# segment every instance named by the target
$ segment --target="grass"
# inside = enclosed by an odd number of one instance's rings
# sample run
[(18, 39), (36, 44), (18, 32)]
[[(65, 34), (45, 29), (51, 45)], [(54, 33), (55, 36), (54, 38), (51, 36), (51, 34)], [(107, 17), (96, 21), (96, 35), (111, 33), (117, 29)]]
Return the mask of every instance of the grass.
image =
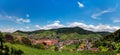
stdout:
[(16, 44), (6, 43), (4, 44), (10, 47), (14, 47), (14, 48), (22, 50), (24, 53), (23, 55), (117, 55), (113, 52), (91, 52), (87, 51), (77, 52), (73, 52), (65, 51), (61, 52), (48, 50), (42, 50), (30, 47), (24, 45)]

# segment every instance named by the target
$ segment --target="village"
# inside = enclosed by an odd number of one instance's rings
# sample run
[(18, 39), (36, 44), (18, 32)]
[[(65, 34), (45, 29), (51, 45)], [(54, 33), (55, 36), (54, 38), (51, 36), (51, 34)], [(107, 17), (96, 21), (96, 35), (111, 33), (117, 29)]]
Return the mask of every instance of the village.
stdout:
[[(29, 35), (28, 37), (30, 40), (32, 44), (32, 45), (43, 44), (47, 47), (45, 48), (51, 47), (49, 46), (54, 46), (58, 48), (58, 51), (63, 51), (61, 50), (65, 47), (64, 46), (76, 45), (75, 49), (72, 51), (85, 51), (83, 50), (92, 51), (99, 51), (99, 49), (95, 47), (93, 47), (93, 42), (97, 41), (99, 39), (97, 38), (93, 38), (79, 39), (74, 39), (62, 41), (61, 40), (57, 38), (53, 39), (45, 38), (36, 38), (38, 37), (34, 38), (36, 37), (32, 38), (34, 36)], [(69, 50), (71, 50), (70, 48)], [(53, 49), (53, 51), (54, 51), (54, 50)]]
[[(43, 45), (45, 49), (50, 49), (48, 48), (52, 46), (56, 47), (55, 48), (53, 48), (50, 50), (55, 51), (55, 49), (56, 48), (57, 50), (58, 51), (62, 51), (63, 50), (65, 46), (69, 46), (73, 45), (77, 46), (73, 48), (75, 49), (68, 49), (68, 51), (85, 51), (83, 50), (92, 51), (99, 51), (99, 49), (95, 47), (93, 47), (93, 42), (97, 41), (99, 39), (97, 38), (93, 38), (79, 39), (75, 39), (67, 40), (63, 41), (57, 38), (52, 39), (46, 38), (39, 38), (34, 35), (31, 35), (27, 36), (27, 38), (25, 40), (25, 42), (29, 42), (30, 42), (31, 46), (34, 46), (39, 44), (43, 44)], [(10, 42), (14, 40), (14, 39), (20, 42), (20, 43), (24, 43), (22, 41), (24, 41), (24, 40), (22, 40), (23, 38), (19, 35), (14, 35), (12, 36), (8, 34), (7, 36), (6, 34), (6, 40)], [(29, 43), (26, 43), (27, 44)]]

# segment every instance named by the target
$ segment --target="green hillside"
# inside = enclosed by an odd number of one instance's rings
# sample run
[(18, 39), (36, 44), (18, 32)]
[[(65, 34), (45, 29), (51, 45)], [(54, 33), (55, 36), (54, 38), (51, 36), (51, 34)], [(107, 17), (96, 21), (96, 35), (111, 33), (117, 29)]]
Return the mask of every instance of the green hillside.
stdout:
[(116, 31), (103, 37), (99, 40), (95, 42), (95, 46), (98, 46), (101, 50), (102, 51), (109, 51), (113, 50), (119, 53), (120, 53), (120, 29)]
[(116, 53), (114, 52), (94, 52), (84, 51), (80, 52), (79, 51), (77, 52), (76, 52), (72, 51), (74, 52), (64, 51), (60, 52), (56, 51), (46, 50), (42, 50), (34, 48), (29, 47), (24, 45), (16, 44), (5, 43), (5, 45), (8, 45), (9, 47), (13, 47), (17, 49), (21, 49), (24, 53), (23, 55), (69, 55), (67, 54), (72, 55), (114, 55)]
[[(98, 32), (100, 33), (96, 32), (89, 31), (76, 27), (72, 28), (62, 28), (56, 29), (46, 30), (42, 30), (29, 32), (17, 31), (13, 33), (7, 34), (7, 33), (3, 35), (2, 34), (1, 32), (0, 38), (4, 40), (2, 41), (5, 41), (4, 45), (0, 45), (3, 46), (3, 48), (0, 49), (3, 51), (1, 51), (4, 55), (4, 51), (10, 54), (12, 51), (11, 47), (12, 48), (13, 48), (15, 49), (13, 50), (18, 52), (14, 54), (16, 54), (21, 52), (22, 51), (24, 54), (22, 55), (68, 55), (66, 54), (73, 55), (87, 55), (85, 54), (90, 55), (113, 55), (120, 52), (120, 43), (119, 38), (120, 34), (120, 30), (119, 30), (115, 32), (110, 34), (105, 32)], [(32, 44), (30, 41), (29, 36), (31, 37), (44, 38), (42, 39), (47, 38), (52, 39), (57, 38), (62, 42), (66, 43), (65, 41), (67, 40), (68, 41), (70, 40), (71, 41), (75, 39), (76, 40), (80, 39), (83, 40), (81, 39), (85, 40), (84, 39), (88, 40), (90, 44), (94, 46), (91, 47), (91, 49), (96, 48), (100, 49), (97, 51), (86, 50), (86, 47), (82, 51), (78, 51), (76, 50), (82, 47), (82, 46), (88, 46), (87, 41), (85, 41), (77, 42), (76, 44), (74, 43), (70, 45), (66, 46), (64, 43), (63, 48), (61, 51), (55, 50), (56, 45), (49, 46), (45, 46), (43, 43), (34, 45), (30, 45)], [(7, 49), (9, 48), (9, 52), (4, 50), (6, 48), (4, 48), (5, 46), (9, 47)], [(102, 34), (106, 35), (103, 38)], [(94, 40), (95, 40), (97, 39), (97, 41), (94, 42)], [(32, 38), (35, 40), (37, 39)], [(101, 38), (99, 39), (96, 38)], [(41, 48), (43, 47), (44, 49)], [(18, 50), (22, 50), (20, 51)], [(90, 38), (92, 39), (89, 39)]]
[(116, 42), (120, 42), (120, 29), (116, 31), (115, 32), (108, 35), (103, 38), (103, 40), (107, 41)]
[(22, 31), (19, 31), (19, 30), (13, 33), (13, 34), (17, 34), (16, 33), (20, 35), (26, 37), (24, 36), (28, 37), (26, 36), (31, 35), (34, 37), (43, 38), (50, 38), (48, 39), (54, 38), (58, 38), (63, 40), (70, 39), (78, 39), (89, 38), (93, 37), (92, 38), (96, 37), (94, 38), (99, 37), (103, 36), (101, 35), (106, 35), (110, 32), (94, 32), (86, 30), (85, 30), (79, 27), (71, 27), (67, 28), (68, 27), (64, 28), (53, 29), (47, 30), (42, 30), (30, 31), (26, 32)]

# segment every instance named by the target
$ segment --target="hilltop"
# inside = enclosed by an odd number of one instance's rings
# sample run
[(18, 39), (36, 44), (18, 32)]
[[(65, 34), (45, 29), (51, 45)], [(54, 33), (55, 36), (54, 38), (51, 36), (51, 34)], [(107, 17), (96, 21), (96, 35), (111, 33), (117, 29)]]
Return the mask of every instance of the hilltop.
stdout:
[(97, 37), (104, 36), (110, 33), (108, 32), (97, 32), (89, 31), (79, 27), (67, 27), (63, 28), (53, 29), (46, 30), (42, 30), (30, 31), (24, 32), (26, 31), (21, 31), (19, 30), (13, 33), (13, 34), (17, 34), (15, 33), (20, 34), (23, 36), (27, 36), (32, 35), (33, 37), (33, 35), (37, 37), (44, 38), (42, 37), (47, 38), (51, 38), (49, 39), (54, 38), (58, 38), (66, 40), (67, 39), (73, 39), (86, 38)]

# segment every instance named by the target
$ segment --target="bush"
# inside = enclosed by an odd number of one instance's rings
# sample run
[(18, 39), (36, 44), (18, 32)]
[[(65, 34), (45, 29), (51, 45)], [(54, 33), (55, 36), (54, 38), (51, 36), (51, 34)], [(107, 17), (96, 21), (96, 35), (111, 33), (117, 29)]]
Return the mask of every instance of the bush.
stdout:
[(6, 41), (11, 42), (9, 43), (14, 43), (14, 37), (12, 35), (8, 34), (6, 34), (5, 37)]
[(103, 52), (107, 52), (108, 50), (109, 49), (103, 46), (99, 46), (99, 49)]
[(31, 46), (31, 42), (28, 38), (24, 37), (22, 37), (22, 44), (28, 45)]
[(115, 45), (116, 49), (115, 51), (119, 53), (120, 53), (120, 43), (116, 43)]
[(41, 43), (39, 44), (34, 45), (35, 48), (41, 49), (45, 49), (46, 48), (44, 44)]

